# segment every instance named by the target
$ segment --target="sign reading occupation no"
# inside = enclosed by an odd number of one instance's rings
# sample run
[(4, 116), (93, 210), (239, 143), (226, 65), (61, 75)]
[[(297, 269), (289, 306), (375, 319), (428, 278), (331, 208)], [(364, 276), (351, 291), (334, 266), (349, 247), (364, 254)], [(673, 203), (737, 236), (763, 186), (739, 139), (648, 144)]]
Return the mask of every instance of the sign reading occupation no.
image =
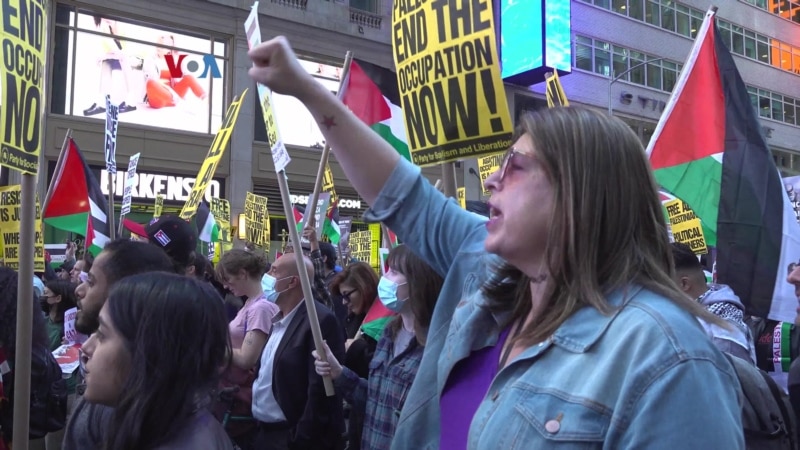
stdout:
[(0, 113), (0, 164), (19, 171), (32, 174), (37, 173), (41, 142), (42, 89), (44, 74), (44, 39), (46, 23), (43, 2), (39, 0), (3, 0), (2, 13), (2, 49), (3, 63), (0, 67), (0, 89), (2, 93), (2, 107)]
[(513, 126), (509, 112), (501, 75), (495, 36), (491, 0), (395, 0), (393, 9), (392, 42), (401, 99), (409, 145), (414, 164), (429, 165), (503, 151), (510, 146)]

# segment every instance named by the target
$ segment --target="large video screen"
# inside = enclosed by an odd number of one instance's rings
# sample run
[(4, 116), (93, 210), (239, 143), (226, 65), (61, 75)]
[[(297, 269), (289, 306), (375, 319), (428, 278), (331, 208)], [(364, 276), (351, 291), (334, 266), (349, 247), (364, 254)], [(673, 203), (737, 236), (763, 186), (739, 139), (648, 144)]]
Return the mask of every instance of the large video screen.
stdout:
[(204, 133), (214, 133), (219, 128), (225, 108), (226, 44), (218, 39), (196, 35), (165, 27), (101, 15), (89, 11), (73, 10), (70, 6), (58, 5), (54, 55), (53, 86), (55, 92), (51, 112), (105, 120), (105, 96), (110, 95), (112, 103), (120, 106), (120, 127), (127, 123)]
[(542, 81), (546, 71), (556, 69), (562, 72), (571, 72), (571, 11), (570, 0), (495, 0), (495, 7), (499, 11), (500, 35), (501, 72), (504, 79), (515, 84), (530, 85)]

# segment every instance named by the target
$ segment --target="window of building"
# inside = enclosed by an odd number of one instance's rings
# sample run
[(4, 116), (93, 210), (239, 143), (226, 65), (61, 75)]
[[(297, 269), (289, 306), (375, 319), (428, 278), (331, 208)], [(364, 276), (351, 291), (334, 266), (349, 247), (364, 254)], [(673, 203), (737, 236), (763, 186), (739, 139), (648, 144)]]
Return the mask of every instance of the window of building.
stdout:
[[(318, 124), (304, 105), (294, 97), (277, 94), (273, 94), (273, 106), (281, 138), (285, 144), (323, 149), (325, 141)], [(334, 66), (304, 59), (300, 59), (301, 65), (321, 84), (334, 93), (338, 91), (340, 82), (341, 68)], [(267, 142), (266, 130), (260, 105), (255, 104), (255, 114), (254, 141)]]
[(752, 105), (758, 112), (759, 116), (792, 125), (800, 126), (800, 100), (763, 89), (752, 86), (747, 86), (748, 91)]
[(214, 133), (221, 125), (226, 105), (226, 84), (229, 62), (227, 38), (199, 34), (160, 24), (136, 21), (57, 3), (52, 58), (52, 91), (49, 108), (50, 113), (90, 117), (99, 120), (105, 120), (105, 96), (109, 95), (113, 103), (120, 105), (119, 122), (203, 133)]
[(588, 37), (575, 35), (575, 68), (593, 72), (611, 78), (613, 67), (613, 74), (621, 80), (635, 84), (669, 92), (674, 88), (681, 65), (677, 62), (665, 60), (659, 57)]
[[(670, 0), (614, 0), (610, 2), (606, 0), (581, 0), (583, 1), (687, 37), (695, 38), (703, 22), (705, 11)], [(716, 20), (723, 41), (731, 52), (750, 59), (770, 64), (780, 69), (800, 75), (800, 47), (796, 47), (721, 19)], [(746, 2), (796, 22), (800, 23), (800, 0), (745, 0)]]
[(375, 14), (380, 14), (380, 0), (350, 0), (349, 5), (350, 7)]

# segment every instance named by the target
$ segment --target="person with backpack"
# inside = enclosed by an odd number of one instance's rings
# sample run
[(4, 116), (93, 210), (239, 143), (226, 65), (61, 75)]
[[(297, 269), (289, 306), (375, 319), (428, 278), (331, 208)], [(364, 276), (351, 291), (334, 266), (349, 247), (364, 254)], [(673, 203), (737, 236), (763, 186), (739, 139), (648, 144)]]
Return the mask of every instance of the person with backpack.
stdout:
[[(31, 383), (29, 437), (32, 444), (42, 448), (44, 443), (42, 439), (47, 433), (61, 430), (66, 425), (67, 388), (61, 369), (49, 349), (44, 314), (34, 313), (32, 327)], [(11, 448), (13, 422), (15, 372), (17, 304), (18, 273), (6, 267), (0, 267), (0, 371), (2, 375), (0, 386), (0, 447)], [(31, 302), (38, 301), (32, 297)]]

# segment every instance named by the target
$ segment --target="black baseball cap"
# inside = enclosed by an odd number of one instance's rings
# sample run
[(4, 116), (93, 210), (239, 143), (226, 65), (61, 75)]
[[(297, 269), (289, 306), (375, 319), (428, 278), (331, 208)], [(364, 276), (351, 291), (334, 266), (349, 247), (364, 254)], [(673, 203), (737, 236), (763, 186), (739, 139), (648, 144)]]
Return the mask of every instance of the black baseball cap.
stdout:
[(163, 215), (152, 220), (149, 224), (145, 226), (146, 235), (150, 243), (162, 247), (167, 254), (174, 261), (182, 265), (187, 265), (193, 261), (191, 259), (197, 245), (197, 233), (194, 226), (177, 216), (173, 215)]

